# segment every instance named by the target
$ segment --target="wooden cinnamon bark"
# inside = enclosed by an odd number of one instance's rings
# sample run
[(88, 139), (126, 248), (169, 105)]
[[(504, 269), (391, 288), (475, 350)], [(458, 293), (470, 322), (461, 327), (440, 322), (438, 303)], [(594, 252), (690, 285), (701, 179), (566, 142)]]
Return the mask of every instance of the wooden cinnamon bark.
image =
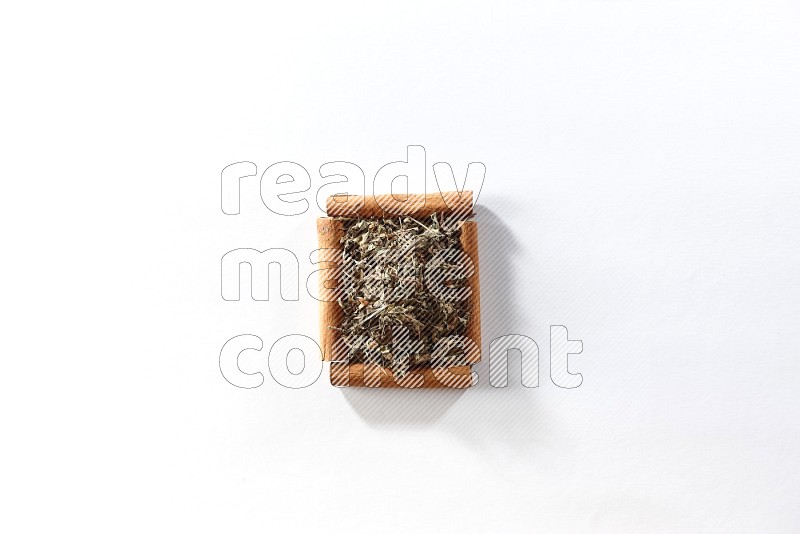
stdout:
[(460, 389), (472, 386), (471, 366), (461, 366), (439, 369), (433, 369), (429, 367), (422, 367), (411, 369), (408, 375), (401, 380), (396, 380), (389, 369), (377, 366), (370, 367), (360, 363), (349, 364), (342, 362), (332, 362), (330, 373), (331, 384), (338, 387), (365, 387), (398, 388), (403, 387), (411, 389), (449, 388)]
[(337, 301), (339, 285), (341, 280), (340, 271), (343, 253), (340, 241), (344, 234), (343, 222), (330, 218), (317, 218), (318, 241), (320, 252), (320, 270), (318, 271), (319, 297), (321, 299), (319, 308), (320, 330), (320, 344), (324, 361), (329, 361), (333, 359), (333, 350), (334, 344), (339, 335), (337, 331), (333, 330), (328, 326), (339, 326), (343, 319), (343, 312)]
[(335, 195), (327, 197), (326, 208), (328, 217), (386, 218), (401, 215), (408, 215), (419, 219), (429, 217), (433, 212), (466, 217), (472, 215), (473, 191), (466, 190), (460, 193), (456, 192), (451, 192), (424, 194), (413, 194), (399, 200), (392, 195), (362, 196), (353, 196)]
[(470, 364), (480, 361), (481, 336), (480, 331), (480, 299), (477, 222), (466, 219), (472, 215), (472, 191), (461, 192), (450, 192), (421, 195), (409, 195), (405, 201), (400, 203), (390, 195), (368, 196), (330, 196), (326, 201), (328, 217), (317, 219), (318, 239), (320, 251), (319, 289), (320, 295), (320, 342), (324, 361), (331, 361), (330, 373), (332, 385), (353, 387), (464, 388), (471, 386), (471, 365), (434, 370), (430, 367), (413, 368), (404, 380), (397, 381), (389, 369), (344, 361), (346, 350), (339, 332), (328, 327), (341, 325), (343, 312), (337, 301), (339, 288), (342, 282), (341, 271), (343, 249), (340, 241), (344, 233), (343, 222), (330, 217), (380, 218), (407, 215), (420, 219), (428, 217), (433, 213), (441, 213), (457, 221), (461, 228), (460, 242), (462, 250), (471, 258), (474, 270), (467, 283), (471, 291), (468, 305), (470, 312), (464, 335), (474, 342), (478, 349), (477, 354), (470, 354)]
[[(467, 283), (471, 291), (468, 307), (470, 313), (465, 331), (465, 336), (474, 341), (480, 350), (481, 344), (480, 294), (479, 273), (478, 248), (478, 236), (477, 223), (474, 221), (461, 221), (461, 229), (460, 242), (463, 250), (472, 260), (474, 271), (473, 275), (468, 278)], [(477, 359), (480, 360), (480, 354)]]

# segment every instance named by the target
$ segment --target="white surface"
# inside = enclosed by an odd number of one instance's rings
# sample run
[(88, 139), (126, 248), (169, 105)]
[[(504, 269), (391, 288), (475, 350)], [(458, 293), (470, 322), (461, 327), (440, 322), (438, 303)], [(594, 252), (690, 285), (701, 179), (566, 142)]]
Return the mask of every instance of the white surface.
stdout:
[[(73, 4), (7, 12), (2, 18), (3, 65), (4, 273), (3, 474), (4, 532), (78, 526), (84, 531), (122, 531), (489, 532), (787, 532), (800, 531), (800, 390), (797, 385), (800, 341), (800, 8), (796, 2), (538, 2), (530, 6), (405, 4), (383, 9), (368, 3), (336, 7), (138, 4), (127, 9)], [(569, 361), (584, 383), (572, 391), (553, 386), (543, 357), (540, 388), (493, 389), (486, 382), (468, 393), (342, 392), (322, 381), (302, 391), (285, 390), (270, 379), (252, 391), (233, 388), (220, 374), (217, 357), (224, 342), (237, 334), (257, 334), (268, 348), (278, 337), (295, 332), (317, 337), (316, 302), (303, 293), (298, 302), (224, 302), (220, 297), (220, 257), (236, 247), (288, 247), (300, 257), (302, 280), (312, 271), (305, 257), (315, 246), (314, 212), (284, 219), (263, 208), (256, 179), (243, 183), (241, 215), (228, 217), (220, 211), (220, 171), (230, 163), (249, 159), (261, 173), (272, 163), (290, 159), (308, 169), (317, 188), (321, 163), (338, 160), (357, 162), (370, 180), (381, 165), (403, 158), (410, 144), (424, 145), (429, 163), (449, 161), (460, 180), (472, 160), (486, 164), (486, 181), (479, 202), (483, 296), (494, 304), (484, 318), (484, 341), (509, 333), (528, 334), (547, 355), (549, 325), (564, 324), (585, 349)], [(245, 370), (265, 369), (266, 355), (242, 358)]]

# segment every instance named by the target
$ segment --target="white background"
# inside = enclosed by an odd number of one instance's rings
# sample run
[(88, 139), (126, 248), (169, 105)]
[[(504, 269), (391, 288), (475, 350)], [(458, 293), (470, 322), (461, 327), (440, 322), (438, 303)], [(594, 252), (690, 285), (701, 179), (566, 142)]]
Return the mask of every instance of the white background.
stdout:
[[(383, 8), (368, 2), (337, 6), (278, 4), (68, 3), (2, 9), (3, 308), (2, 453), (3, 532), (50, 530), (204, 532), (797, 532), (800, 528), (800, 284), (800, 6), (797, 2), (713, 1), (564, 1), (525, 4), (405, 3)], [(283, 334), (317, 335), (317, 302), (304, 293), (298, 302), (224, 302), (220, 296), (220, 258), (234, 248), (290, 248), (299, 256), (303, 281), (312, 271), (306, 255), (315, 247), (315, 210), (289, 219), (269, 213), (258, 196), (258, 178), (243, 181), (241, 215), (228, 217), (220, 210), (220, 171), (231, 162), (252, 160), (261, 174), (274, 161), (293, 160), (309, 170), (316, 190), (320, 164), (341, 159), (359, 164), (371, 180), (380, 165), (403, 158), (410, 143), (425, 146), (429, 165), (446, 160), (462, 180), (468, 162), (483, 161), (488, 171), (479, 204), (484, 343), (511, 332), (531, 336), (548, 355), (550, 325), (563, 324), (585, 347), (569, 364), (584, 380), (578, 389), (561, 389), (548, 380), (549, 361), (543, 356), (539, 388), (490, 388), (484, 366), (481, 383), (468, 393), (340, 391), (323, 380), (302, 391), (283, 389), (266, 371), (266, 352), (242, 355), (242, 369), (266, 372), (265, 385), (246, 391), (226, 383), (217, 366), (221, 347), (236, 334), (257, 334), (267, 349)]]

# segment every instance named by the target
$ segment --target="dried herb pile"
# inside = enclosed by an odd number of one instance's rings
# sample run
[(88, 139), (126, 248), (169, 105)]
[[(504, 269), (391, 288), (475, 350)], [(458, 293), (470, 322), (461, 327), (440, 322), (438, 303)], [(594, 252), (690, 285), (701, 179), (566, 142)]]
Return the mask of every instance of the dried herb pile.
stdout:
[[(465, 287), (466, 279), (458, 276), (457, 261), (450, 252), (439, 253), (444, 250), (461, 251), (458, 225), (446, 222), (441, 214), (434, 213), (429, 219), (421, 220), (410, 217), (363, 219), (343, 219), (345, 233), (341, 241), (343, 245), (343, 293), (338, 301), (343, 311), (344, 320), (339, 327), (331, 327), (340, 331), (351, 361), (377, 363), (392, 370), (398, 376), (404, 376), (411, 366), (430, 365), (433, 348), (442, 338), (464, 334), (469, 315), (468, 301), (443, 298), (433, 293), (426, 283), (426, 269), (435, 270), (436, 279), (447, 287)], [(465, 363), (462, 349), (455, 346), (445, 348), (444, 357), (438, 364), (457, 365)]]

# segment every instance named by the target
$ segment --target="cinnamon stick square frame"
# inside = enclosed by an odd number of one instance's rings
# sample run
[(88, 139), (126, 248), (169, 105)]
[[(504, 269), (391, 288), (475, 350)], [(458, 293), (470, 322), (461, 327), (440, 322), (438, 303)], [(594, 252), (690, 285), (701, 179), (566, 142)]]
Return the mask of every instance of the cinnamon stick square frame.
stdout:
[[(473, 195), (471, 191), (409, 195), (401, 202), (391, 195), (369, 196), (339, 195), (329, 196), (326, 203), (327, 217), (318, 218), (317, 227), (320, 256), (319, 285), (320, 299), (320, 342), (323, 360), (331, 361), (330, 378), (332, 384), (339, 387), (353, 387), (466, 388), (472, 385), (471, 364), (479, 362), (481, 342), (480, 296), (477, 222), (465, 219), (473, 215)], [(474, 269), (473, 274), (466, 279), (470, 291), (468, 306), (470, 312), (464, 335), (473, 341), (479, 352), (469, 358), (470, 365), (438, 369), (427, 366), (413, 368), (405, 379), (396, 379), (388, 368), (336, 360), (336, 354), (342, 350), (343, 343), (339, 332), (329, 327), (341, 325), (344, 313), (337, 301), (337, 291), (340, 281), (340, 267), (343, 263), (343, 245), (340, 241), (344, 234), (343, 222), (335, 218), (384, 218), (402, 215), (419, 219), (429, 217), (433, 212), (457, 218), (460, 229), (460, 242), (462, 249), (471, 259)]]

